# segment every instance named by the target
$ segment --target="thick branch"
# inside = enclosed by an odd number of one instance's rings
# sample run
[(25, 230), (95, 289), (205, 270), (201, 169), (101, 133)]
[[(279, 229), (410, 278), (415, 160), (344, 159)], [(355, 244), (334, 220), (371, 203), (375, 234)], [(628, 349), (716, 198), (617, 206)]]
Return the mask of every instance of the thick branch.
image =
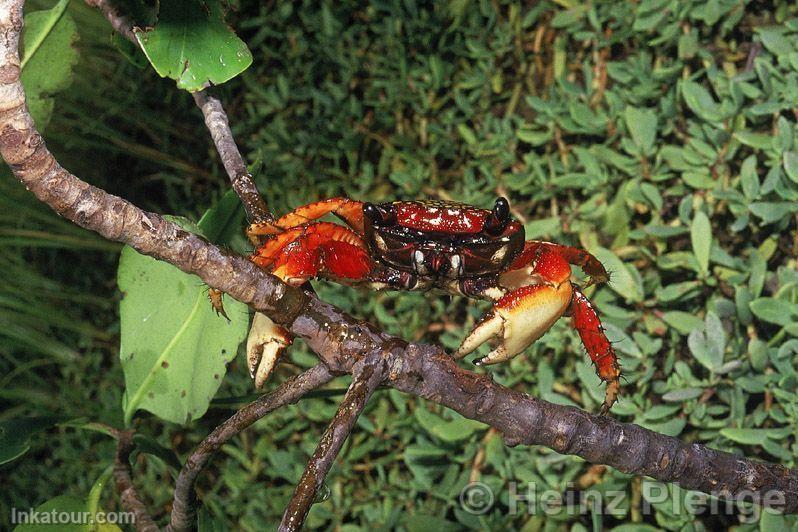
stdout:
[(440, 349), (418, 344), (409, 344), (385, 334), (304, 293), (279, 282), (244, 259), (222, 251), (155, 214), (144, 212), (126, 201), (84, 183), (61, 168), (46, 149), (24, 105), (17, 48), (22, 22), (22, 0), (0, 0), (0, 154), (10, 165), (16, 176), (39, 198), (67, 218), (110, 239), (129, 244), (138, 251), (166, 261), (202, 278), (205, 282), (290, 327), (292, 333), (305, 339), (332, 372), (351, 371), (354, 363), (373, 350), (386, 352), (390, 378), (387, 384), (450, 407), (464, 415), (490, 424), (502, 433), (507, 444), (539, 444), (598, 463), (608, 464), (628, 473), (649, 475), (656, 479), (675, 482), (684, 487), (732, 497), (744, 492), (781, 494), (785, 502), (782, 509), (788, 513), (798, 512), (798, 472), (776, 464), (755, 462), (696, 444), (687, 444), (637, 426), (545, 402), (495, 384), (489, 377), (479, 376), (457, 367)]
[(380, 351), (374, 351), (355, 365), (353, 369), (353, 379), (344, 398), (306, 467), (284, 513), (278, 531), (283, 532), (295, 531), (301, 529), (318, 491), (323, 484), (324, 480), (370, 397), (385, 377), (385, 365)]
[(370, 325), (357, 322), (336, 308), (313, 299), (304, 313), (297, 318), (291, 329), (294, 334), (303, 337), (333, 371), (351, 372), (354, 362), (373, 349), (382, 348), (391, 353), (385, 357), (389, 368), (387, 385), (448, 407), (468, 418), (482, 421), (500, 431), (506, 444), (512, 446), (520, 444), (545, 446), (564, 454), (576, 455), (590, 462), (612, 466), (626, 473), (643, 475), (728, 499), (734, 499), (742, 495), (768, 502), (788, 513), (798, 513), (798, 472), (773, 463), (757, 462), (698, 444), (689, 444), (633, 424), (623, 423), (607, 416), (596, 415), (571, 407), (553, 404), (507, 388), (494, 382), (488, 375), (479, 375), (458, 367), (453, 359), (437, 347), (404, 342), (387, 336)]
[(330, 381), (334, 377), (325, 366), (320, 364), (283, 383), (275, 390), (258, 398), (238, 411), (206, 437), (189, 457), (177, 479), (171, 516), (169, 530), (176, 531), (192, 530), (195, 526), (196, 518), (194, 504), (195, 494), (194, 487), (197, 477), (214, 453), (227, 441), (272, 411), (283, 406), (297, 401), (308, 392)]
[(135, 529), (140, 532), (158, 532), (159, 528), (155, 523), (140, 498), (132, 481), (131, 467), (129, 459), (134, 446), (132, 441), (133, 431), (116, 431), (117, 445), (113, 473), (116, 491), (119, 497), (121, 505), (125, 510), (134, 514)]

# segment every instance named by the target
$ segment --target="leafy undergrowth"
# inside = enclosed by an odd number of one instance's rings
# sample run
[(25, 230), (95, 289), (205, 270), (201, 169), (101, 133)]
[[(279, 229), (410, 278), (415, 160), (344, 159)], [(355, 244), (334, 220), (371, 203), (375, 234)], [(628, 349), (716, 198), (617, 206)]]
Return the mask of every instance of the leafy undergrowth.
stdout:
[[(222, 88), (232, 125), (269, 204), (279, 213), (316, 199), (344, 193), (359, 199), (442, 197), (489, 207), (497, 195), (507, 195), (528, 236), (586, 247), (614, 272), (610, 285), (588, 290), (620, 354), (627, 381), (612, 415), (679, 438), (794, 467), (798, 433), (798, 271), (798, 141), (798, 10), (792, 2), (670, 1), (583, 4), (564, 0), (525, 7), (505, 2), (451, 1), (424, 8), (413, 2), (266, 4), (242, 0), (231, 22), (253, 53), (253, 67)], [(692, 495), (540, 448), (505, 448), (498, 433), (395, 391), (379, 391), (367, 407), (310, 515), (308, 526), (343, 530), (586, 529), (622, 527), (778, 529), (796, 524), (794, 518), (733, 512), (716, 503), (695, 515)], [(18, 271), (0, 290), (3, 420), (29, 414), (121, 424), (124, 380), (120, 370), (114, 284), (117, 254), (27, 202), (15, 201), (4, 207), (0, 251), (4, 271)], [(56, 101), (46, 138), (74, 172), (150, 209), (197, 219), (227, 187), (191, 98), (155, 74), (121, 61), (100, 18), (82, 7), (72, 7), (81, 29), (80, 61), (72, 88)], [(334, 391), (275, 413), (224, 447), (200, 481), (199, 495), (210, 515), (233, 528), (258, 530), (277, 521), (347, 382), (341, 378), (329, 387)], [(85, 496), (113, 457), (106, 437), (63, 426), (31, 440), (31, 452), (2, 469), (7, 488), (0, 497), (0, 515), (41, 503), (60, 493)], [(409, 293), (366, 293), (318, 283), (321, 297), (396, 334), (453, 348), (486, 308), (460, 300)], [(565, 319), (522, 356), (488, 371), (501, 383), (554, 401), (596, 411), (604, 391)], [(136, 416), (138, 429), (182, 457), (241, 401), (251, 391), (242, 356), (232, 363), (208, 414), (186, 426), (165, 423), (142, 412)], [(147, 454), (136, 463), (137, 482), (158, 519), (166, 516), (173, 483), (169, 466)], [(275, 384), (316, 361), (298, 341), (271, 381)], [(495, 495), (491, 506), (474, 508), (461, 490), (471, 481), (483, 482)], [(559, 509), (542, 495), (566, 493), (572, 504)], [(102, 499), (106, 510), (117, 505), (108, 489)], [(603, 510), (582, 501), (602, 495)]]

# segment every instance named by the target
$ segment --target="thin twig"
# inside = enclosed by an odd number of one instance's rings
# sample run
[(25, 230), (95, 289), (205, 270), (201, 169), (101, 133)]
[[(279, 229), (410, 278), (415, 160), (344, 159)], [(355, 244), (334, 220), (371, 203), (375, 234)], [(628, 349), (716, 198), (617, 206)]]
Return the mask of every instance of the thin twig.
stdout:
[(203, 90), (193, 94), (195, 102), (202, 112), (208, 129), (230, 180), (232, 187), (241, 200), (250, 223), (257, 223), (274, 220), (265, 202), (259, 192), (238, 149), (230, 128), (228, 119), (220, 101)]
[(121, 505), (127, 512), (133, 513), (136, 530), (140, 532), (157, 532), (159, 528), (150, 515), (146, 507), (141, 500), (132, 481), (132, 469), (130, 463), (130, 454), (134, 448), (133, 441), (133, 431), (121, 431), (115, 431), (117, 439), (117, 447), (113, 471), (116, 491), (119, 497)]
[(132, 20), (118, 11), (111, 3), (106, 0), (85, 0), (86, 4), (92, 7), (99, 9), (111, 25), (113, 29), (133, 43), (138, 45), (133, 29), (134, 25)]
[(200, 443), (187, 460), (177, 479), (170, 522), (167, 529), (174, 532), (190, 530), (196, 526), (195, 492), (195, 483), (198, 476), (215, 452), (227, 441), (272, 411), (287, 404), (296, 402), (307, 393), (330, 381), (334, 377), (322, 363), (284, 382), (274, 391), (264, 395), (242, 408), (218, 427)]
[(295, 531), (301, 529), (318, 492), (343, 445), (353, 429), (356, 421), (370, 397), (385, 377), (385, 366), (381, 351), (374, 351), (354, 366), (352, 382), (332, 421), (323, 435), (314, 453), (310, 459), (285, 510), (278, 531), (283, 532)]

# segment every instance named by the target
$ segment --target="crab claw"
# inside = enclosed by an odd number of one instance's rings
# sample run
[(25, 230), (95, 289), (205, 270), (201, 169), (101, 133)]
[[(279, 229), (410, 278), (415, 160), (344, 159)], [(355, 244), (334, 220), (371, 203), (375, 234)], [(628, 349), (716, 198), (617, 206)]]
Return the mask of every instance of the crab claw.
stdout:
[(454, 356), (461, 358), (467, 355), (492, 338), (498, 338), (498, 346), (485, 357), (475, 362), (478, 365), (487, 365), (505, 361), (515, 356), (540, 337), (561, 317), (569, 305), (572, 293), (571, 284), (565, 281), (558, 286), (546, 284), (524, 286), (508, 293), (496, 302), (492, 310), (478, 323), (470, 334), (464, 340)]
[(256, 389), (261, 389), (284, 351), (292, 342), (292, 338), (289, 332), (275, 323), (268, 317), (261, 313), (255, 313), (247, 341), (246, 349), (248, 366), (251, 376), (254, 380)]

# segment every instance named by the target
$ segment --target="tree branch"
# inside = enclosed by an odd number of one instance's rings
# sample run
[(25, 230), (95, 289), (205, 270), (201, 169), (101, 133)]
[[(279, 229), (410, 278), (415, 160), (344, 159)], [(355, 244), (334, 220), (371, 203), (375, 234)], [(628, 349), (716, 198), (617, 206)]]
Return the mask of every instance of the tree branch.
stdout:
[(231, 182), (232, 187), (241, 200), (250, 223), (256, 223), (274, 220), (265, 202), (259, 192), (251, 176), (234, 140), (227, 116), (219, 100), (208, 94), (206, 89), (193, 94), (194, 100), (203, 113), (206, 124)]
[(118, 12), (117, 9), (106, 0), (85, 0), (86, 4), (92, 7), (98, 8), (114, 29), (114, 30), (134, 44), (138, 45), (133, 29), (134, 25), (132, 20), (125, 15)]
[(460, 369), (439, 347), (408, 343), (388, 335), (295, 288), (288, 287), (244, 259), (225, 252), (152, 213), (144, 212), (126, 201), (84, 183), (57, 164), (34, 127), (24, 101), (17, 46), (22, 26), (22, 0), (0, 0), (0, 154), (10, 165), (16, 177), (40, 199), (69, 220), (196, 275), (212, 287), (219, 289), (288, 327), (293, 334), (306, 340), (331, 372), (351, 372), (354, 364), (372, 350), (384, 351), (389, 374), (388, 385), (449, 407), (468, 417), (488, 423), (501, 432), (507, 445), (528, 444), (543, 445), (633, 474), (640, 474), (729, 498), (746, 492), (756, 494), (772, 492), (783, 497), (782, 509), (789, 514), (798, 511), (798, 472), (773, 463), (755, 462), (697, 444), (687, 444), (644, 428), (543, 401), (496, 384), (489, 378)]
[(385, 365), (380, 351), (374, 351), (353, 366), (353, 379), (333, 419), (321, 439), (314, 453), (310, 459), (286, 508), (278, 531), (283, 532), (295, 531), (301, 529), (316, 496), (344, 443), (352, 431), (357, 420), (368, 400), (385, 377)]
[(194, 487), (197, 477), (215, 452), (228, 440), (274, 410), (283, 406), (297, 401), (308, 392), (325, 384), (334, 377), (324, 365), (320, 364), (283, 383), (275, 390), (264, 395), (241, 409), (217, 428), (200, 443), (187, 460), (177, 479), (170, 521), (168, 529), (175, 532), (194, 529), (196, 520)]
[(133, 431), (123, 430), (114, 430), (117, 441), (117, 447), (114, 464), (113, 475), (115, 483), (115, 488), (122, 506), (125, 510), (134, 514), (134, 522), (136, 530), (140, 532), (158, 532), (159, 529), (150, 515), (146, 507), (141, 500), (132, 481), (132, 470), (129, 459), (133, 448)]

